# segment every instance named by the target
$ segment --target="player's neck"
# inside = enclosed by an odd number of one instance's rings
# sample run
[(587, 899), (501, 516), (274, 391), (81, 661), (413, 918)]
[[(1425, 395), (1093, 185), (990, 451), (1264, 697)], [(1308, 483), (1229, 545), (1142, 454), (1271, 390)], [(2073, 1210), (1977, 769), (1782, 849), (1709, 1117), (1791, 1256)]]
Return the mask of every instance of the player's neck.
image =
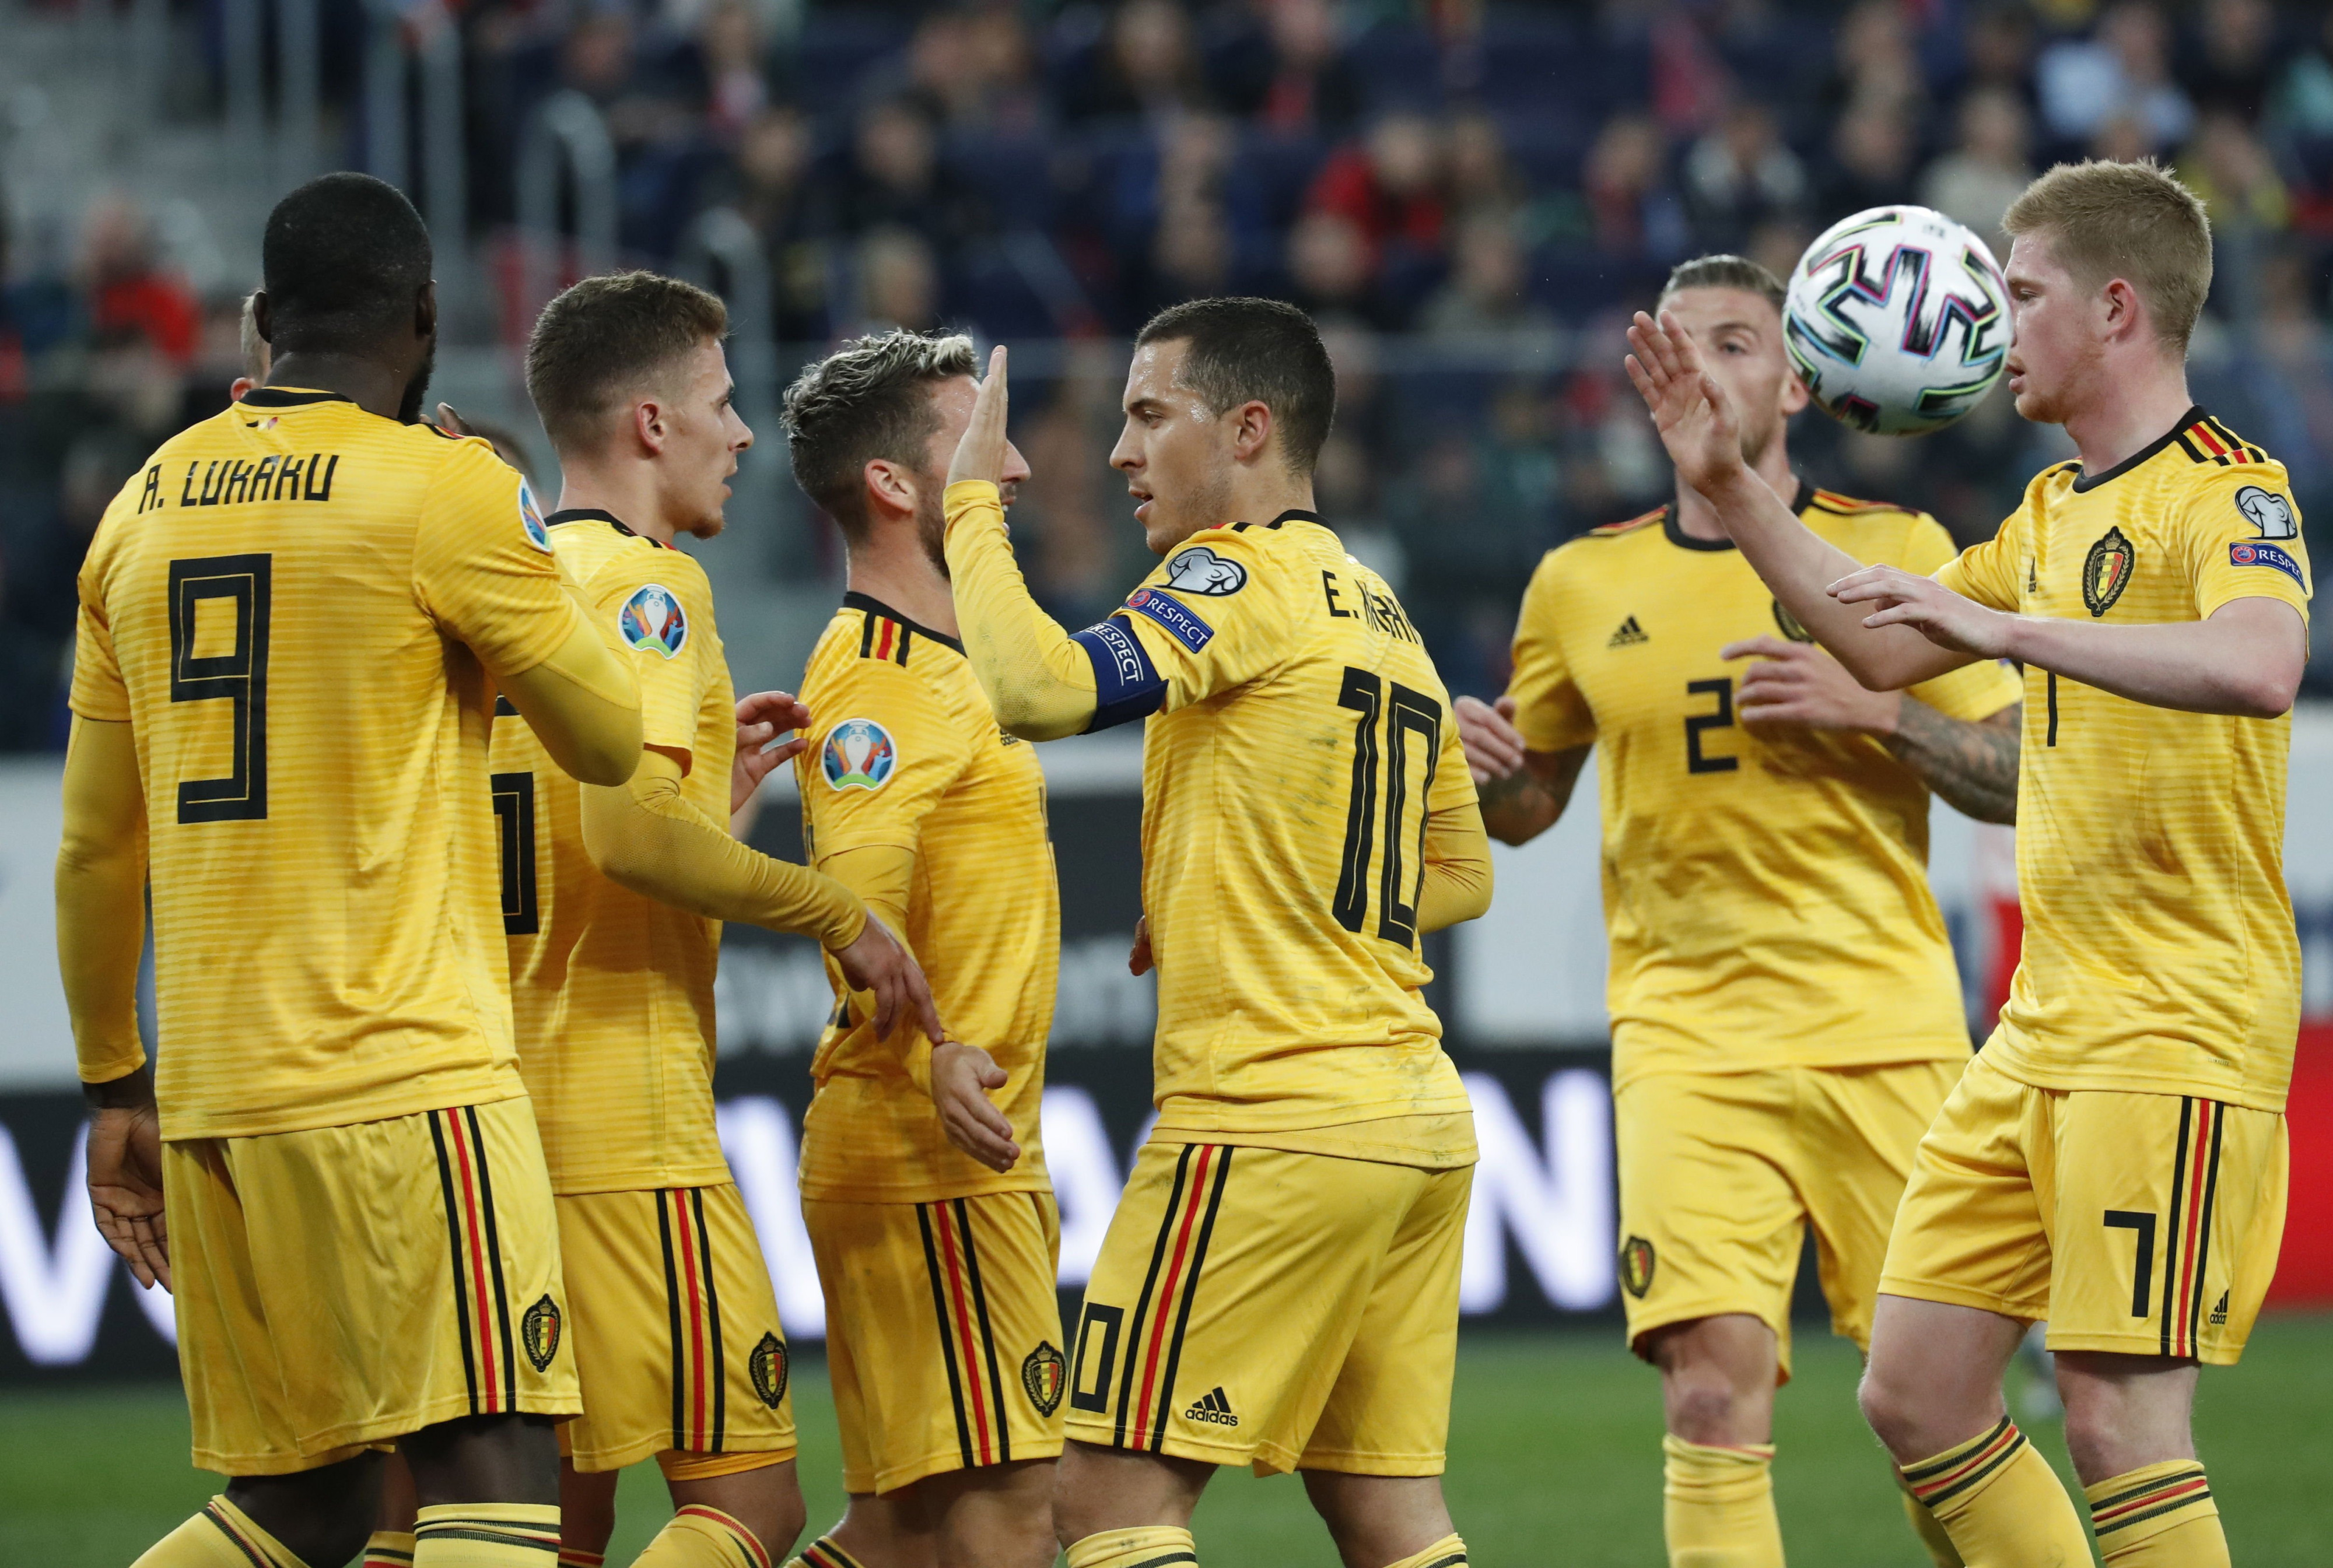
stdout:
[(1317, 512), (1311, 477), (1293, 475), (1274, 457), (1268, 456), (1252, 464), (1234, 465), (1232, 483), (1226, 492), (1224, 514), (1208, 520), (1204, 526), (1221, 527), (1243, 521), (1264, 525), (1291, 511)]
[(290, 352), (274, 359), (264, 384), (274, 387), (291, 387), (334, 393), (349, 399), (365, 411), (384, 418), (398, 419), (403, 411), (404, 397), (411, 378), (372, 359), (351, 355), (312, 352)]
[(2179, 426), (2193, 403), (2182, 362), (2151, 358), (2143, 365), (2100, 378), (2098, 396), (2066, 417), (2062, 426), (2075, 443), (2085, 473), (2103, 474)]
[[(1729, 539), (1713, 505), (1703, 496), (1679, 483), (1675, 501), (1677, 531), (1687, 538), (1721, 542)], [(1799, 483), (1791, 465), (1786, 441), (1777, 436), (1752, 468), (1787, 506), (1793, 505)]]
[(924, 550), (912, 518), (870, 526), (866, 539), (850, 547), (846, 585), (850, 591), (869, 596), (917, 625), (953, 638), (960, 636), (950, 583)]
[(611, 467), (595, 464), (562, 454), (562, 486), (557, 510), (600, 510), (617, 518), (635, 533), (669, 546), (677, 533), (674, 522), (663, 514), (653, 476), (645, 464), (627, 464)]

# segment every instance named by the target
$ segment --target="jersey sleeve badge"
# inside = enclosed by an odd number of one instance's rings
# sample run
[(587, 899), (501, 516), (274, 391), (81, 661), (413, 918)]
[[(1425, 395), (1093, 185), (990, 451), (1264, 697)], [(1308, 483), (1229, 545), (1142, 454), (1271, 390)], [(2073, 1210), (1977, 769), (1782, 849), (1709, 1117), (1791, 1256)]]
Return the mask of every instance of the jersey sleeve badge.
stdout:
[(1243, 589), (1248, 579), (1247, 570), (1238, 561), (1221, 556), (1204, 545), (1188, 548), (1173, 557), (1167, 563), (1167, 586), (1178, 591), (1210, 597), (1227, 597)]
[(1157, 589), (1144, 588), (1137, 589), (1126, 601), (1126, 608), (1146, 616), (1163, 626), (1193, 655), (1202, 651), (1215, 636), (1213, 627), (1177, 599)]
[(686, 645), (689, 628), (684, 608), (676, 596), (660, 585), (652, 583), (639, 588), (625, 602), (619, 613), (619, 632), (627, 646), (637, 652), (655, 652), (668, 659), (677, 655)]
[(2229, 548), (2231, 564), (2238, 567), (2253, 566), (2268, 567), (2283, 572), (2306, 588), (2305, 578), (2297, 559), (2278, 547), (2261, 540), (2232, 543)]
[(879, 789), (894, 773), (899, 758), (896, 745), (886, 728), (869, 718), (851, 718), (837, 725), (828, 737), (821, 752), (821, 771), (830, 787), (837, 790), (858, 789), (871, 791)]
[(543, 518), (527, 481), (522, 476), (518, 491), (518, 506), (522, 523), (527, 538), (533, 546), (545, 553), (551, 553), (552, 547)]
[(2259, 531), (2258, 538), (2264, 540), (2288, 540), (2299, 537), (2298, 522), (2289, 501), (2284, 495), (2248, 483), (2238, 490), (2233, 498), (2237, 509)]

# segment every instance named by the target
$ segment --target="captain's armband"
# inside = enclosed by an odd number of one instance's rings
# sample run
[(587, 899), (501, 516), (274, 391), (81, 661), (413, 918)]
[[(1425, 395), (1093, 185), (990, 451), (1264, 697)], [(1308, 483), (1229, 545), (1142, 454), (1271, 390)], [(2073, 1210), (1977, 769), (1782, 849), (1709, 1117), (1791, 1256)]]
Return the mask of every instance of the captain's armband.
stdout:
[(1166, 695), (1166, 682), (1157, 672), (1138, 637), (1123, 621), (1114, 617), (1073, 634), (1071, 639), (1084, 649), (1093, 667), (1096, 689), (1096, 709), (1086, 732), (1092, 732), (1146, 717), (1160, 709)]

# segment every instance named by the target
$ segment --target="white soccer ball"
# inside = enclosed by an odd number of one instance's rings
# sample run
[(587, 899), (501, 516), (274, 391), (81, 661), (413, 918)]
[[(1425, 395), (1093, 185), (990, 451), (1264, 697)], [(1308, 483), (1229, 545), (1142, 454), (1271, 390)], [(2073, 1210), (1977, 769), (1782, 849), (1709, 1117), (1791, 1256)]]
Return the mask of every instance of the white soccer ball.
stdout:
[(1908, 206), (1871, 208), (1843, 220), (1818, 238), (1800, 259), (1789, 282), (1784, 311), (1784, 343), (1793, 364), (1819, 406), (1853, 428), (1883, 435), (1915, 435), (1949, 425), (1973, 409), (2002, 375), (2011, 329), (2001, 267), (1983, 241), (1971, 229), (1932, 209)]

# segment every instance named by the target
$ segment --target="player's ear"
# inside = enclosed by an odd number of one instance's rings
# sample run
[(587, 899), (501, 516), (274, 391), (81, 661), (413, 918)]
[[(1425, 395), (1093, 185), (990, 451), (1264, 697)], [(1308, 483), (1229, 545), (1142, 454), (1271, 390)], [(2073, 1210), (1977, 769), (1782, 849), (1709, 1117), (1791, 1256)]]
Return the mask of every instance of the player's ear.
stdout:
[(253, 310), (254, 329), (260, 339), (273, 344), (272, 321), (272, 301), (263, 288), (253, 294)]
[(1793, 369), (1787, 371), (1781, 398), (1781, 407), (1783, 416), (1787, 418), (1804, 409), (1810, 402), (1810, 395), (1797, 372)]
[(643, 399), (632, 405), (631, 415), (633, 434), (643, 448), (651, 455), (660, 454), (665, 447), (668, 433), (664, 423), (661, 406), (652, 399)]
[(434, 280), (424, 284), (417, 292), (415, 303), (414, 330), (417, 339), (426, 340), (433, 337), (437, 330), (438, 311)]
[(863, 481), (869, 498), (885, 509), (913, 513), (918, 502), (914, 476), (898, 464), (879, 458), (869, 460), (862, 472)]
[(1237, 461), (1253, 462), (1270, 443), (1275, 425), (1270, 406), (1262, 401), (1251, 399), (1225, 416), (1231, 424), (1234, 454)]

